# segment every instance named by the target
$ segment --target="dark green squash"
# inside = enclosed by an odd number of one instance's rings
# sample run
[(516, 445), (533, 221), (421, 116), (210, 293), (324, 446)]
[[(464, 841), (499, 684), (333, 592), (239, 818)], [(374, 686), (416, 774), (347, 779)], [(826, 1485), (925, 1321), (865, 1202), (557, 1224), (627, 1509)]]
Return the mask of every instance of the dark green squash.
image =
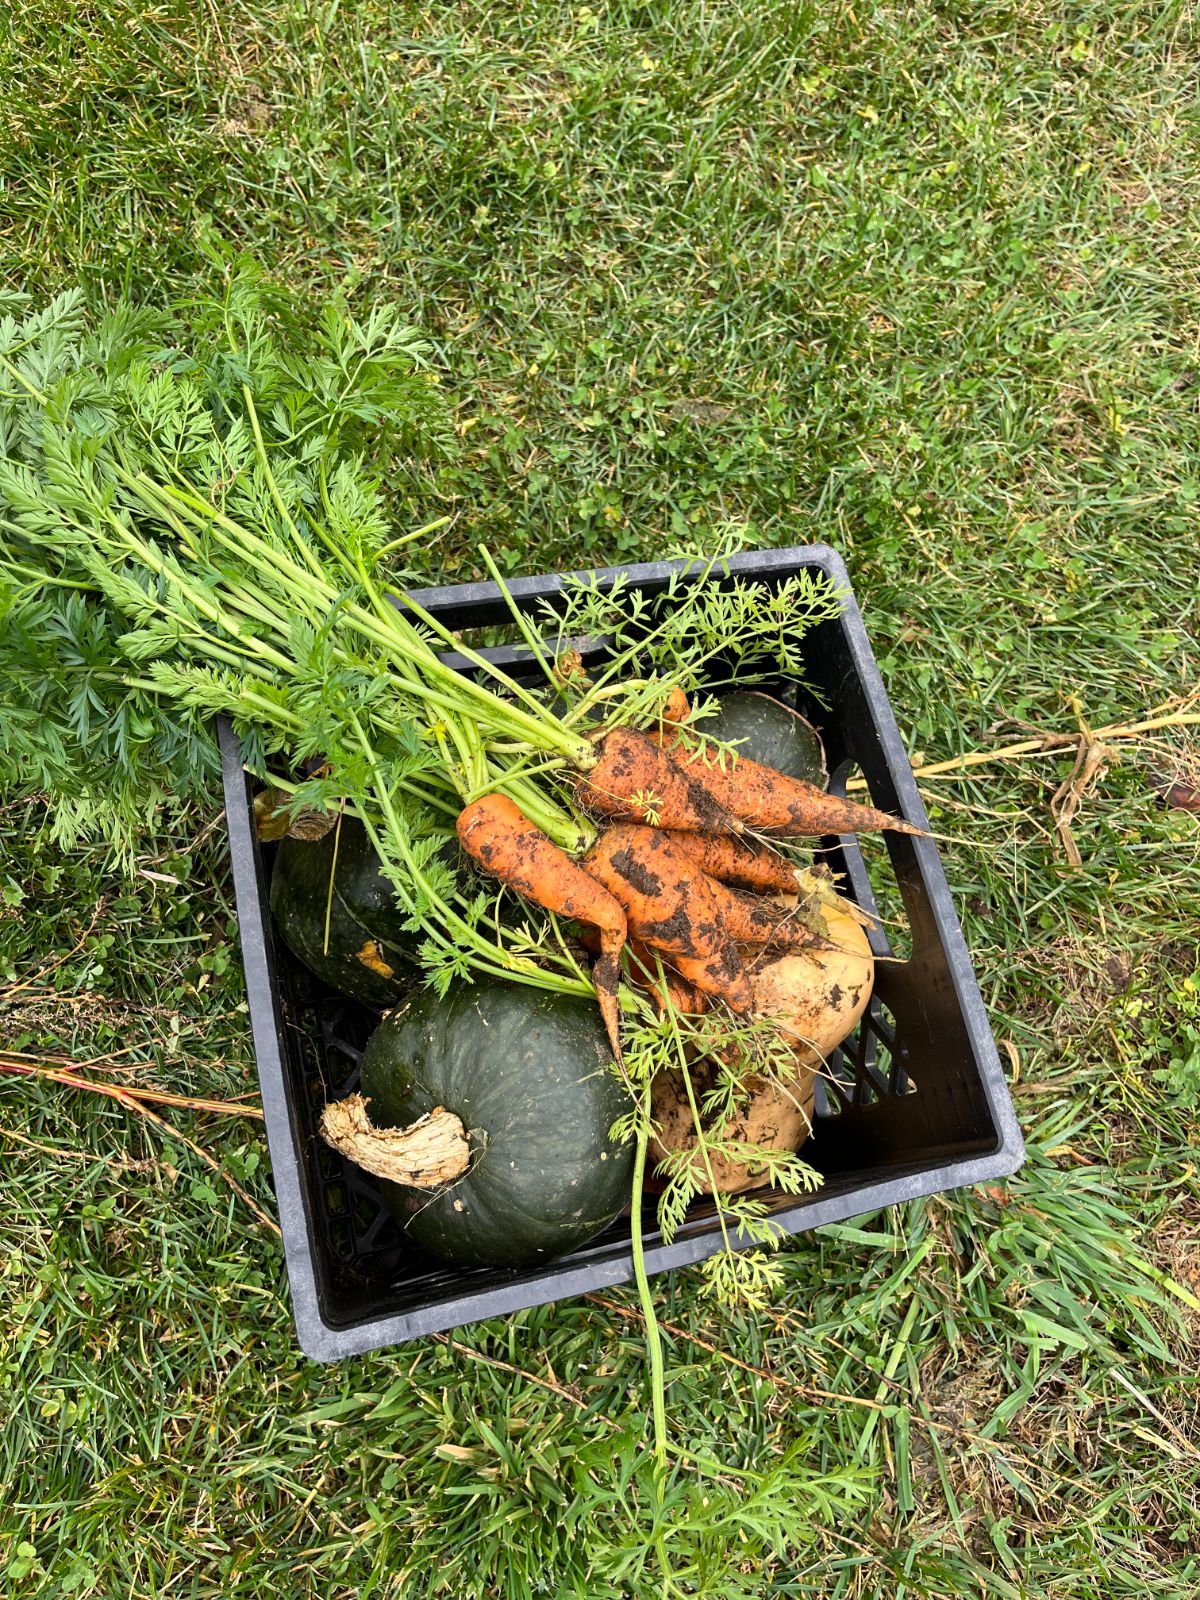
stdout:
[[(398, 898), (394, 887), (383, 871), (380, 860), (362, 824), (355, 818), (347, 816), (342, 818), (335, 877), (335, 888), (350, 913), (377, 939), (401, 951), (414, 951), (419, 938), (405, 927), (408, 915)], [(458, 853), (456, 846), (452, 852), (455, 859)]]
[[(414, 938), (402, 928), (404, 916), (360, 821), (344, 816), (339, 827), (315, 842), (286, 837), (279, 845), (272, 873), (270, 903), (274, 921), (289, 948), (315, 974), (346, 995), (380, 1007), (394, 1004), (413, 975)], [(329, 910), (329, 941), (325, 948), (325, 926), (327, 906)], [(331, 871), (334, 882), (330, 900)]]
[(810, 723), (796, 712), (770, 696), (757, 691), (736, 690), (721, 697), (717, 708), (708, 716), (695, 722), (697, 729), (714, 738), (736, 745), (739, 753), (762, 765), (770, 767), (790, 777), (825, 787), (828, 779), (822, 742)]
[(586, 1243), (614, 1219), (628, 1201), (633, 1146), (609, 1141), (609, 1127), (628, 1107), (628, 1096), (615, 1076), (606, 1035), (594, 1003), (509, 983), (485, 981), (454, 986), (445, 998), (423, 990), (390, 1015), (373, 1035), (363, 1055), (361, 1089), (377, 1127), (404, 1127), (440, 1106), (457, 1114), (468, 1132), (472, 1158), (465, 1174), (433, 1193), (385, 1182), (389, 1200), (411, 1239), (426, 1251), (459, 1265), (522, 1266), (551, 1259)]

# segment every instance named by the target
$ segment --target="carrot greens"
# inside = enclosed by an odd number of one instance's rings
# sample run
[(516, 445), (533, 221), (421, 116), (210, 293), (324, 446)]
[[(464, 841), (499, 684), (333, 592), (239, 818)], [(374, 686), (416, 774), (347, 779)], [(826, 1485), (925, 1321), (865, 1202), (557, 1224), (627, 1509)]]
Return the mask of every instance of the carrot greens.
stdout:
[[(48, 793), (59, 837), (97, 834), (128, 855), (139, 824), (163, 800), (199, 796), (218, 772), (213, 720), (231, 718), (249, 771), (272, 786), (289, 812), (347, 812), (360, 819), (419, 946), (425, 977), (444, 996), (456, 981), (484, 976), (600, 1001), (618, 1062), (620, 1027), (630, 1022), (626, 1081), (636, 1101), (624, 1130), (638, 1141), (639, 1186), (650, 1136), (649, 1084), (657, 1065), (684, 1060), (685, 1025), (671, 1007), (653, 1023), (622, 975), (626, 909), (654, 946), (666, 898), (633, 891), (622, 862), (610, 863), (617, 899), (589, 875), (589, 863), (610, 859), (619, 829), (597, 839), (596, 813), (650, 824), (626, 831), (651, 840), (634, 867), (671, 865), (679, 909), (704, 907), (704, 874), (655, 827), (740, 832), (734, 813), (676, 766), (664, 732), (737, 663), (743, 677), (798, 672), (801, 634), (839, 609), (840, 596), (816, 576), (770, 586), (733, 577), (725, 563), (732, 537), (677, 571), (657, 607), (628, 585), (569, 582), (557, 608), (532, 615), (518, 606), (488, 551), (480, 557), (507, 604), (534, 681), (458, 636), (409, 593), (401, 553), (446, 520), (425, 513), (399, 532), (380, 474), (394, 453), (445, 449), (449, 430), (423, 342), (386, 307), (357, 320), (333, 304), (310, 326), (246, 264), (182, 322), (120, 304), (94, 319), (74, 293), (35, 309), (19, 294), (0, 299), (0, 664), (10, 702), (0, 724), (0, 777), (14, 789)], [(747, 1012), (752, 995), (717, 913), (670, 953), (679, 976)], [(776, 1231), (753, 1201), (717, 1200), (731, 1248), (711, 1275), (723, 1298), (760, 1298), (771, 1271), (761, 1256), (734, 1257), (732, 1231), (766, 1244)], [(694, 1165), (668, 1162), (663, 1228), (672, 1233), (695, 1191)], [(558, 918), (596, 925), (603, 952), (591, 973)], [(446, 858), (457, 831), (492, 879), (461, 873)], [(813, 1175), (782, 1154), (769, 1175), (797, 1193)], [(739, 1052), (759, 1024), (730, 1016), (723, 1021), (726, 1052)], [(657, 1460), (666, 1461), (660, 1364), (652, 1369)]]

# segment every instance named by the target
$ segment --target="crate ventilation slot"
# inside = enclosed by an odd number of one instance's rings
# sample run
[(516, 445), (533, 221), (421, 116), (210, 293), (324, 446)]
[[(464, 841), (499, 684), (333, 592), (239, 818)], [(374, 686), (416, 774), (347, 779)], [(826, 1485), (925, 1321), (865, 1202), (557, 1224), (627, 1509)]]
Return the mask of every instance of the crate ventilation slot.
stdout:
[(890, 1011), (877, 997), (873, 997), (857, 1030), (829, 1058), (815, 1085), (815, 1112), (818, 1117), (831, 1117), (853, 1108), (867, 1107), (887, 1098), (915, 1093), (916, 1086), (907, 1070), (905, 1048), (898, 1043), (895, 1019)]

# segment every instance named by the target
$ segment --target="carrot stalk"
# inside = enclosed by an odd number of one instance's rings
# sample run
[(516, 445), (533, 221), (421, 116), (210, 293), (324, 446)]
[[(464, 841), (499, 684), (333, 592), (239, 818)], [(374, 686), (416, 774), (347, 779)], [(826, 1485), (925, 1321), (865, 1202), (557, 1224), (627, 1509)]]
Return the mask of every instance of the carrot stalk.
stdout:
[(743, 826), (714, 796), (701, 774), (684, 771), (670, 753), (649, 736), (622, 726), (606, 732), (596, 743), (596, 762), (577, 780), (576, 795), (583, 808), (617, 820), (650, 823), (655, 827), (701, 833), (737, 834)]
[(618, 1001), (621, 951), (627, 936), (626, 916), (618, 900), (532, 824), (507, 796), (493, 793), (469, 804), (458, 816), (456, 830), (462, 848), (488, 872), (526, 898), (549, 911), (593, 925), (600, 931), (601, 954), (592, 971), (599, 1007), (616, 1060), (621, 1061)]

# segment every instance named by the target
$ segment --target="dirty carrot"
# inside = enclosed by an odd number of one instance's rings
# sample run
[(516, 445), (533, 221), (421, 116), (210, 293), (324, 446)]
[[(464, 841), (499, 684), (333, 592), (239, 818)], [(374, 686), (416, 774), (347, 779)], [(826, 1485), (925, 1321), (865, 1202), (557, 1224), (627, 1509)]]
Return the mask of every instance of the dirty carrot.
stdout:
[(722, 998), (736, 1012), (752, 1010), (753, 996), (735, 944), (722, 925), (719, 907), (704, 874), (679, 851), (664, 834), (650, 827), (619, 824), (605, 831), (584, 858), (583, 867), (607, 889), (624, 908), (630, 932), (654, 950), (664, 954), (684, 979), (707, 994)]
[[(676, 740), (669, 746), (677, 764), (707, 790), (716, 805), (729, 811), (750, 828), (783, 836), (839, 834), (886, 830), (924, 837), (924, 831), (879, 809), (828, 794), (815, 785), (787, 776), (742, 756), (718, 762), (698, 748), (689, 749)], [(663, 738), (672, 740), (672, 730), (666, 729)]]
[(735, 890), (709, 877), (708, 887), (718, 906), (722, 924), (728, 937), (738, 943), (770, 945), (785, 951), (808, 949), (833, 949), (833, 945), (803, 921), (795, 909), (784, 908), (763, 897)]
[(459, 815), (455, 828), (463, 849), (487, 871), (509, 887), (545, 909), (595, 926), (600, 932), (601, 954), (592, 972), (599, 1006), (616, 1059), (621, 1061), (617, 995), (620, 972), (620, 956), (627, 934), (626, 916), (619, 901), (532, 824), (508, 797), (493, 793), (469, 804)]
[(746, 1015), (754, 1011), (755, 1003), (752, 989), (735, 942), (729, 941), (711, 954), (704, 956), (673, 955), (669, 958), (675, 970), (686, 983), (702, 993), (720, 999), (737, 1015)]
[(669, 752), (647, 735), (625, 727), (608, 730), (596, 743), (596, 762), (577, 780), (576, 797), (585, 809), (622, 821), (649, 822), (656, 827), (690, 832), (737, 834), (743, 826), (714, 796), (701, 774), (684, 771)]
[(765, 894), (795, 893), (797, 887), (796, 872), (793, 864), (766, 844), (744, 838), (665, 830), (670, 841), (710, 878), (733, 887)]
[(686, 693), (678, 686), (673, 686), (665, 703), (660, 712), (661, 721), (666, 724), (677, 725), (685, 723), (690, 715), (690, 706)]
[(701, 1015), (707, 1008), (707, 997), (687, 983), (663, 961), (661, 968), (654, 951), (638, 939), (630, 938), (626, 947), (629, 974), (632, 980), (647, 991), (660, 1013), (670, 1008), (683, 1015)]

